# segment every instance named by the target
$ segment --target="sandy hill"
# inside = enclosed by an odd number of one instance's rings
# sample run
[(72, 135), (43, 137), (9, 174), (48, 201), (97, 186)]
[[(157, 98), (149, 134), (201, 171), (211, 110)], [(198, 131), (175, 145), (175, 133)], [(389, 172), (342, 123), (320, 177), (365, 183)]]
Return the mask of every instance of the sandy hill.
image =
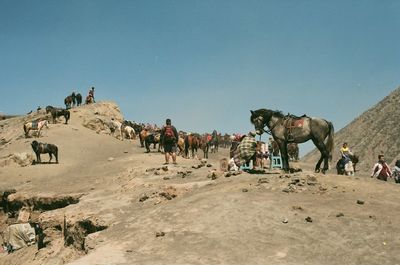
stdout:
[[(389, 165), (394, 165), (395, 161), (400, 158), (400, 126), (398, 126), (398, 122), (400, 115), (400, 87), (374, 106), (360, 115), (349, 124), (340, 130), (335, 135), (335, 145), (332, 163), (333, 167), (340, 156), (339, 150), (343, 143), (347, 142), (351, 150), (360, 157), (360, 161), (357, 167), (360, 171), (370, 172), (379, 154), (383, 153)], [(315, 161), (319, 155), (318, 150), (314, 150), (302, 158), (306, 162)]]
[[(38, 141), (56, 144), (60, 151), (60, 164), (30, 164), (33, 154), (30, 144), (34, 138), (24, 138), (22, 127), (23, 123), (46, 114), (40, 113), (0, 121), (0, 199), (0, 230), (4, 229), (15, 220), (18, 215), (30, 207), (32, 222), (38, 222), (43, 230), (42, 239), (44, 247), (39, 250), (35, 244), (9, 254), (0, 252), (0, 264), (229, 264), (400, 264), (398, 252), (400, 228), (396, 222), (400, 208), (398, 201), (398, 185), (366, 178), (316, 174), (308, 171), (287, 175), (279, 171), (268, 171), (262, 174), (227, 175), (219, 170), (219, 158), (228, 156), (225, 148), (211, 155), (204, 167), (198, 159), (178, 159), (178, 165), (163, 166), (164, 157), (155, 151), (146, 154), (137, 141), (121, 141), (110, 135), (105, 123), (109, 118), (123, 119), (118, 106), (108, 101), (72, 109), (70, 124), (63, 124), (63, 119), (45, 129)], [(314, 161), (309, 164), (296, 164), (304, 169), (313, 167)], [(43, 162), (48, 155), (42, 155)]]

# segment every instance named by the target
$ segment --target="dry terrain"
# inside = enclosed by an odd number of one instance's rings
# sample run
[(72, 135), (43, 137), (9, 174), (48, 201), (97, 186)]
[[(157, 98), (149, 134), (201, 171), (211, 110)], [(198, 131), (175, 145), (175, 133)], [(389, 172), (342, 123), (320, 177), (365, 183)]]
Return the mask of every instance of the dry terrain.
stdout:
[[(36, 138), (25, 138), (22, 129), (23, 122), (45, 114), (35, 114), (0, 121), (0, 190), (2, 194), (0, 221), (2, 231), (23, 206), (32, 206), (31, 220), (40, 223), (43, 229), (45, 246), (38, 251), (37, 244), (8, 254), (0, 252), (0, 264), (196, 264), (316, 264), (364, 264), (388, 265), (400, 264), (399, 185), (369, 178), (367, 174), (359, 173), (354, 177), (335, 175), (333, 169), (326, 175), (312, 173), (315, 161), (293, 163), (293, 166), (303, 168), (303, 172), (290, 174), (267, 170), (263, 173), (230, 175), (219, 171), (219, 159), (228, 156), (227, 149), (220, 149), (217, 154), (212, 154), (203, 167), (200, 160), (179, 158), (178, 165), (163, 166), (164, 157), (155, 150), (147, 155), (137, 141), (119, 140), (109, 134), (104, 122), (112, 117), (122, 120), (122, 114), (114, 103), (104, 102), (72, 109), (70, 124), (63, 124), (63, 118), (56, 124), (50, 124), (38, 141), (56, 144), (59, 148), (59, 164), (31, 164), (34, 154), (29, 144)], [(46, 161), (48, 156), (44, 153), (41, 160)]]

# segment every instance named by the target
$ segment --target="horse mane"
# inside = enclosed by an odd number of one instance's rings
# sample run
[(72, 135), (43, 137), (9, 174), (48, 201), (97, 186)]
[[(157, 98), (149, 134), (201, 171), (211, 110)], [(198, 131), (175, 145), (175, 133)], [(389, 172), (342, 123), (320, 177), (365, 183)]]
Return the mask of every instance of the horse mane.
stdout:
[(282, 111), (277, 110), (263, 109), (260, 109), (253, 111), (251, 117), (250, 116), (250, 120), (253, 124), (253, 119), (258, 116), (267, 117), (267, 119), (269, 119), (273, 116), (276, 116), (280, 118), (284, 118), (285, 116), (282, 112)]

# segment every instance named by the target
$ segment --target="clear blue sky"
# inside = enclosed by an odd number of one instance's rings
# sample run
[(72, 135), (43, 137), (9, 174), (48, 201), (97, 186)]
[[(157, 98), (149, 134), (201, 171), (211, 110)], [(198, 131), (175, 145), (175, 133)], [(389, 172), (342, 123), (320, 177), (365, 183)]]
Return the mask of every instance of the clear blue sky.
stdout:
[(247, 132), (253, 128), (249, 121), (250, 109), (267, 108), (325, 118), (332, 121), (337, 131), (400, 85), (400, 1), (359, 1), (323, 1), (319, 0), (263, 1), (182, 0), (178, 1), (112, 1), (92, 0), (38, 1), (0, 0), (0, 111), (10, 114), (23, 114), (37, 107), (49, 105), (63, 106), (63, 99), (74, 90), (86, 95), (90, 86), (96, 86), (96, 100), (113, 100), (118, 103), (126, 119), (162, 124), (168, 116), (179, 129), (202, 132), (216, 129), (223, 132)]

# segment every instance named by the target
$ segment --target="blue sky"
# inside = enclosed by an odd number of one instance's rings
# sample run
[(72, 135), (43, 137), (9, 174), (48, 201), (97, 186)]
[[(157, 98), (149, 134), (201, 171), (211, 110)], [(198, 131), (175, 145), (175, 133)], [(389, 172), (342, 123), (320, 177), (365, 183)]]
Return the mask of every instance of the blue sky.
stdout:
[(173, 1), (106, 1), (100, 0), (28, 1), (0, 0), (0, 111), (10, 114), (23, 114), (39, 106), (54, 105), (63, 107), (63, 99), (74, 90), (86, 95), (90, 86), (96, 86), (96, 100), (114, 100), (120, 107), (126, 119), (138, 121), (161, 123), (169, 116), (178, 129), (202, 132), (216, 129), (223, 132), (246, 132), (252, 129), (249, 119), (250, 109), (267, 108), (325, 118), (332, 121), (337, 131), (399, 86), (400, 58), (400, 1), (311, 1), (225, 1), (191, 0)]

